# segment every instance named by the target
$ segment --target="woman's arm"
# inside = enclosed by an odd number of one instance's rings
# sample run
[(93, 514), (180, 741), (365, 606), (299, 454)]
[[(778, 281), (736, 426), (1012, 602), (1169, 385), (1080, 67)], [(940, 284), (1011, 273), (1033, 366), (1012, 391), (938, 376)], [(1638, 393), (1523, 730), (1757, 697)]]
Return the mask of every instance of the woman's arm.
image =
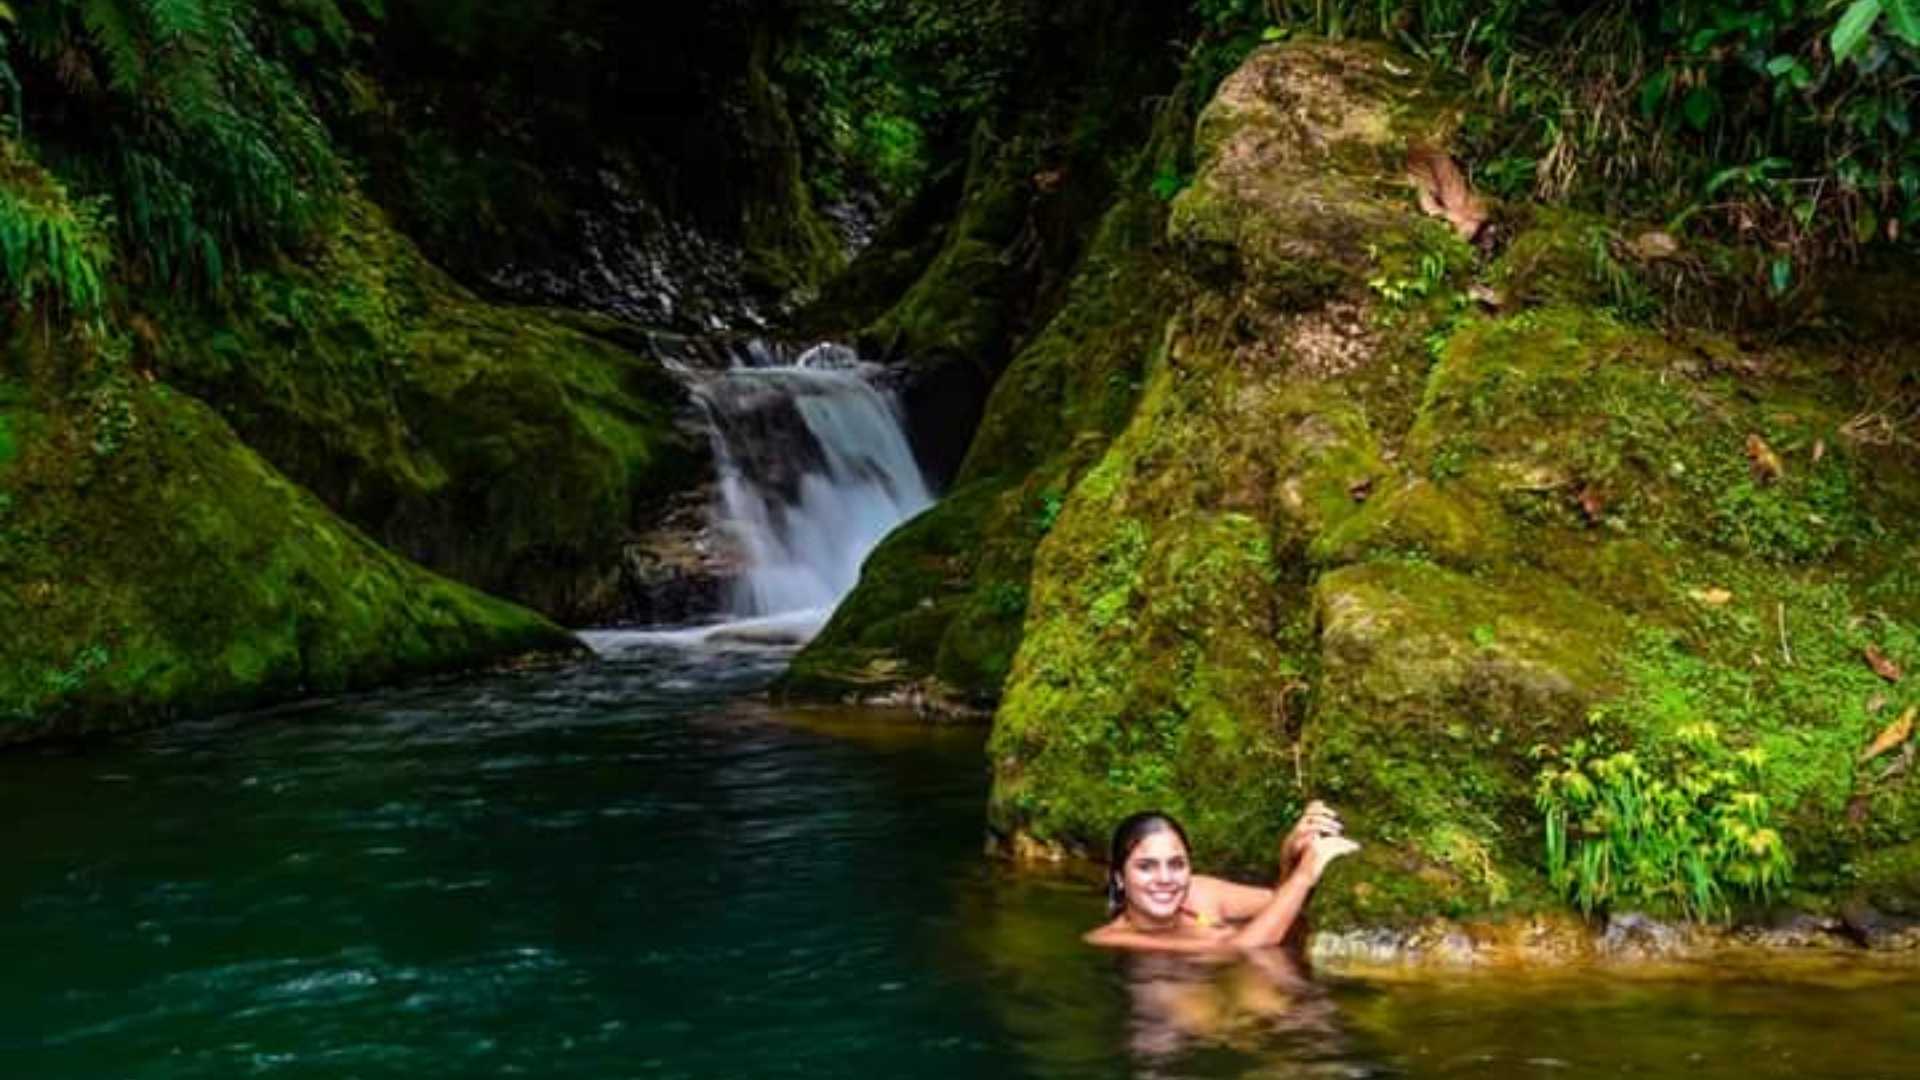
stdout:
[(1300, 859), (1298, 864), (1275, 889), (1267, 905), (1229, 939), (1238, 948), (1262, 948), (1276, 946), (1283, 942), (1299, 917), (1311, 893), (1327, 866), (1334, 860), (1359, 848), (1358, 844), (1341, 836), (1323, 835), (1315, 838)]
[[(1195, 875), (1193, 883), (1205, 891), (1206, 899), (1197, 903), (1196, 907), (1210, 907), (1220, 918), (1235, 922), (1250, 919), (1261, 913), (1274, 899), (1275, 889), (1243, 884), (1203, 875)], [(1308, 804), (1302, 816), (1282, 842), (1278, 881), (1283, 882), (1289, 878), (1313, 840), (1321, 835), (1340, 835), (1344, 829), (1337, 814), (1321, 801), (1315, 800)]]
[(1202, 895), (1196, 897), (1196, 908), (1210, 909), (1222, 919), (1237, 922), (1252, 918), (1264, 909), (1272, 900), (1275, 889), (1244, 884), (1205, 875), (1193, 875), (1193, 886)]

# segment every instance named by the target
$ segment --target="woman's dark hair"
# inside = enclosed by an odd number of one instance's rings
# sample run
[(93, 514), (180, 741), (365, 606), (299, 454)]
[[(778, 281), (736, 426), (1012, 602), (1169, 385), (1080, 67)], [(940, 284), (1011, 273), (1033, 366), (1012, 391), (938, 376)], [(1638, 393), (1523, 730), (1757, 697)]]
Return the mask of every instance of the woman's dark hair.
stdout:
[(1154, 809), (1133, 814), (1119, 822), (1114, 831), (1110, 847), (1106, 893), (1109, 917), (1115, 917), (1125, 910), (1125, 896), (1123, 882), (1124, 866), (1133, 849), (1147, 837), (1165, 831), (1173, 832), (1190, 851), (1191, 846), (1181, 825), (1168, 814)]

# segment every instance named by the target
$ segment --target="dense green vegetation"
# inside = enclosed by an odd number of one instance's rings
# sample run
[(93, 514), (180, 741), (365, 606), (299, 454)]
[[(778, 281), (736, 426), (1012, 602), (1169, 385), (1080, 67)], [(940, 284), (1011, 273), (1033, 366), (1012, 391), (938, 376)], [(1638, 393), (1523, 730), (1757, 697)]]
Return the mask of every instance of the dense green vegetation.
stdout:
[[(113, 226), (125, 274), (147, 282), (216, 288), (233, 260), (299, 244), (331, 220), (344, 180), (343, 167), (306, 95), (259, 30), (270, 21), (283, 28), (339, 24), (341, 16), (332, 3), (255, 4), (249, 0), (54, 0), (9, 10), (5, 77), (11, 126), (9, 157), (43, 162), (84, 200), (74, 210), (79, 222)], [(44, 273), (81, 273), (73, 261), (50, 249)], [(30, 279), (9, 267), (15, 295), (24, 295)]]
[(1197, 0), (1196, 10), (1219, 36), (1241, 44), (1299, 33), (1388, 39), (1435, 68), (1466, 75), (1473, 103), (1461, 148), (1477, 183), (1503, 196), (1567, 202), (1613, 214), (1663, 220), (1670, 229), (1693, 223), (1764, 250), (1767, 279), (1778, 292), (1793, 285), (1795, 264), (1853, 255), (1867, 245), (1903, 242), (1920, 222), (1920, 143), (1913, 138), (1915, 84), (1920, 77), (1920, 7), (1907, 0), (1687, 0), (1677, 3), (1572, 4), (1549, 0), (1354, 2), (1347, 0)]

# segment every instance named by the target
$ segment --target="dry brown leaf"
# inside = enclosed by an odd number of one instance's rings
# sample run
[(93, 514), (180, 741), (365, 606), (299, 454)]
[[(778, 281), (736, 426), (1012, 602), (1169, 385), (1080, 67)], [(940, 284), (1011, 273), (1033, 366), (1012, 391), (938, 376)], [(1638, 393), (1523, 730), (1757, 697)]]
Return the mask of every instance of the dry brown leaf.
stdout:
[(1784, 467), (1780, 458), (1766, 442), (1757, 434), (1749, 434), (1746, 441), (1745, 448), (1751, 464), (1753, 475), (1757, 481), (1766, 482), (1779, 479), (1784, 473)]
[(1492, 310), (1497, 310), (1504, 306), (1504, 298), (1498, 291), (1487, 285), (1477, 283), (1469, 287), (1468, 298)]
[(1864, 657), (1868, 665), (1878, 675), (1889, 682), (1896, 683), (1902, 679), (1902, 672), (1900, 667), (1888, 658), (1875, 645), (1867, 645), (1864, 651)]
[(1650, 261), (1671, 258), (1679, 254), (1680, 246), (1677, 240), (1670, 234), (1663, 231), (1653, 230), (1641, 234), (1633, 240), (1630, 246), (1634, 253), (1642, 259)]
[(1905, 774), (1913, 765), (1916, 752), (1914, 743), (1908, 742), (1901, 750), (1899, 754), (1892, 762), (1888, 764), (1874, 780), (1874, 784), (1880, 784)]
[(1723, 606), (1731, 601), (1733, 594), (1728, 590), (1718, 587), (1691, 590), (1688, 595), (1693, 599), (1701, 603), (1711, 606)]
[(1859, 759), (1861, 763), (1867, 762), (1904, 743), (1912, 736), (1916, 717), (1920, 712), (1920, 706), (1909, 706), (1897, 719), (1883, 728)]
[(1597, 524), (1602, 520), (1606, 504), (1605, 497), (1593, 486), (1589, 485), (1582, 488), (1577, 497), (1579, 507), (1590, 524)]
[(1415, 188), (1418, 201), (1423, 212), (1449, 221), (1463, 240), (1472, 241), (1485, 224), (1488, 214), (1485, 202), (1472, 191), (1463, 172), (1451, 156), (1429, 146), (1415, 145), (1409, 149), (1406, 165), (1407, 176)]
[(1811, 460), (1815, 465), (1822, 461), (1826, 453), (1826, 445), (1823, 440), (1816, 439), (1811, 450)]

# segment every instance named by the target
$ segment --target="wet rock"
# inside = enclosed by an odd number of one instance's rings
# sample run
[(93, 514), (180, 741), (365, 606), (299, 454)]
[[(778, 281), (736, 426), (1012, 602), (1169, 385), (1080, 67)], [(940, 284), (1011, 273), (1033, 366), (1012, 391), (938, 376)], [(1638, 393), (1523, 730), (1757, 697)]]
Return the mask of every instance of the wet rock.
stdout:
[(1646, 960), (1673, 958), (1686, 954), (1693, 943), (1691, 935), (1681, 927), (1636, 912), (1624, 912), (1609, 917), (1598, 943), (1601, 952), (1609, 957)]
[(1855, 900), (1842, 905), (1840, 917), (1848, 933), (1869, 950), (1895, 952), (1920, 948), (1920, 920), (1886, 914), (1863, 900)]
[(1738, 926), (1731, 933), (1732, 939), (1746, 946), (1772, 950), (1832, 948), (1854, 943), (1842, 919), (1792, 911), (1765, 925)]

